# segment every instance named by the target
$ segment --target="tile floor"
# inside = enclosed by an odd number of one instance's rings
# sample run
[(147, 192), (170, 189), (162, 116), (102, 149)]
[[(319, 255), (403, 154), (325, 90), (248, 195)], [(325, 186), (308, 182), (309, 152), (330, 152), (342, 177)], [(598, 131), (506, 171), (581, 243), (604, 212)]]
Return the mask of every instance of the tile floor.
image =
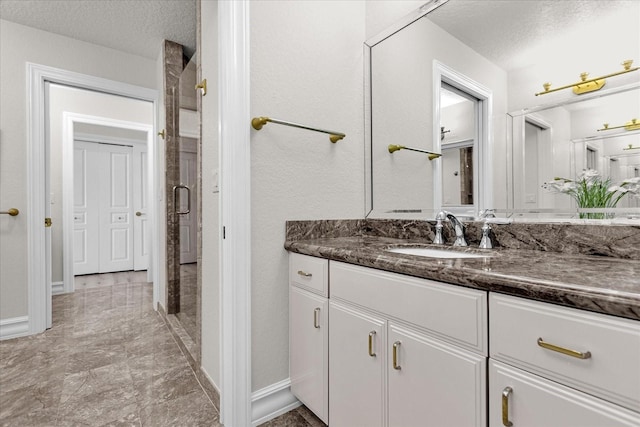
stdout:
[(152, 310), (152, 286), (146, 283), (144, 273), (116, 273), (111, 275), (79, 276), (76, 280), (76, 293), (53, 297), (53, 327), (40, 335), (0, 341), (0, 426), (32, 427), (41, 426), (220, 426), (217, 412), (202, 390), (186, 360), (160, 316)]

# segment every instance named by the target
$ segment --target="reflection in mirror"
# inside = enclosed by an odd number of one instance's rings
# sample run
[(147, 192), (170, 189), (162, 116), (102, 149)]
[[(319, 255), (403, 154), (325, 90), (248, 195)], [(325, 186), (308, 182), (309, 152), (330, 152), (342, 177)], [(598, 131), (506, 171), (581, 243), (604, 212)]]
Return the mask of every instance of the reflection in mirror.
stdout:
[[(617, 181), (632, 168), (633, 156), (609, 152), (614, 139), (602, 134), (630, 134), (624, 125), (634, 119), (640, 119), (640, 36), (640, 2), (581, 0), (548, 1), (456, 0), (433, 0), (365, 43), (369, 141), (367, 154), (368, 216), (398, 218), (397, 212), (420, 211), (420, 218), (433, 218), (433, 212), (444, 206), (494, 208), (504, 212), (564, 213), (578, 219), (575, 202), (565, 194), (546, 191), (542, 185), (557, 177), (575, 180), (583, 169), (593, 166), (602, 177)], [(461, 174), (461, 146), (447, 145), (449, 141), (462, 144), (465, 138), (453, 138), (455, 129), (448, 120), (446, 108), (440, 105), (441, 80), (437, 78), (437, 65), (460, 74), (484, 88), (492, 95), (487, 123), (481, 123), (479, 133), (486, 132), (486, 138), (474, 140), (474, 148), (462, 156), (474, 158), (470, 164), (477, 176), (473, 181), (474, 190), (465, 201), (458, 189)], [(442, 153), (442, 157), (432, 162), (421, 156), (390, 156), (385, 150), (390, 142)], [(605, 76), (599, 90), (590, 92), (573, 91), (585, 71), (587, 79)], [(638, 202), (625, 195), (615, 208), (632, 209)], [(547, 81), (554, 88), (568, 88), (538, 95)], [(621, 63), (629, 58), (635, 61), (623, 75)], [(607, 122), (612, 129), (598, 132)], [(484, 195), (492, 202), (483, 206)]]
[(474, 204), (474, 165), (473, 156), (477, 126), (477, 99), (446, 83), (442, 83), (440, 94), (440, 124), (442, 163), (442, 205), (447, 208)]

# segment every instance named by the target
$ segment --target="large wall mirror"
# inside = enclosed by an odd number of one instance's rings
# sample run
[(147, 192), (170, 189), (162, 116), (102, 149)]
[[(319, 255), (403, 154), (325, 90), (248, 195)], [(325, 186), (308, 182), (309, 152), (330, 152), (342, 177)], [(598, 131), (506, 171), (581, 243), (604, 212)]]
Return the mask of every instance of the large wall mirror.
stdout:
[[(560, 191), (555, 178), (564, 178), (566, 183), (579, 180), (584, 169), (593, 169), (613, 186), (638, 176), (640, 151), (640, 126), (633, 125), (633, 118), (640, 122), (640, 39), (640, 1), (566, 0), (562, 1), (432, 0), (382, 33), (365, 42), (367, 126), (367, 217), (432, 219), (440, 208), (476, 217), (482, 209), (491, 208), (523, 216), (578, 217), (579, 204), (568, 193)], [(640, 200), (627, 193), (613, 209), (640, 214)], [(574, 85), (584, 79), (586, 83), (574, 94)], [(600, 86), (599, 90), (582, 90), (589, 85)], [(636, 61), (625, 68), (621, 63), (626, 60)], [(591, 84), (591, 78), (606, 76)]]

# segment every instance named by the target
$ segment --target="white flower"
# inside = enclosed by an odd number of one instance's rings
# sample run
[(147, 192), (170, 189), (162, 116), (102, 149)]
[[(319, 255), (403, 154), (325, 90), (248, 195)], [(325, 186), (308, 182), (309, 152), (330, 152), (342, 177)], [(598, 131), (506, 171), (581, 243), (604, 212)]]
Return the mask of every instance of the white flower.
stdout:
[(615, 185), (610, 187), (606, 190), (609, 192), (618, 192), (625, 193), (630, 190), (629, 189), (619, 186), (615, 186)]

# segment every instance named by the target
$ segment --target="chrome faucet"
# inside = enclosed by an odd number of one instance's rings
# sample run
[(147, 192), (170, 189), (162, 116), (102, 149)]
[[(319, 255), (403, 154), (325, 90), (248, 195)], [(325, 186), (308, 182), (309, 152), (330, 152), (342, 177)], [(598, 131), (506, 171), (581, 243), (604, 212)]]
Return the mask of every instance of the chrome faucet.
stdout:
[(442, 221), (447, 220), (452, 223), (453, 228), (455, 232), (456, 238), (452, 246), (468, 246), (464, 236), (464, 226), (460, 220), (456, 216), (451, 213), (447, 211), (440, 211), (436, 216), (435, 236), (433, 242), (435, 244), (443, 244), (444, 242), (442, 235), (442, 230), (443, 228)]

